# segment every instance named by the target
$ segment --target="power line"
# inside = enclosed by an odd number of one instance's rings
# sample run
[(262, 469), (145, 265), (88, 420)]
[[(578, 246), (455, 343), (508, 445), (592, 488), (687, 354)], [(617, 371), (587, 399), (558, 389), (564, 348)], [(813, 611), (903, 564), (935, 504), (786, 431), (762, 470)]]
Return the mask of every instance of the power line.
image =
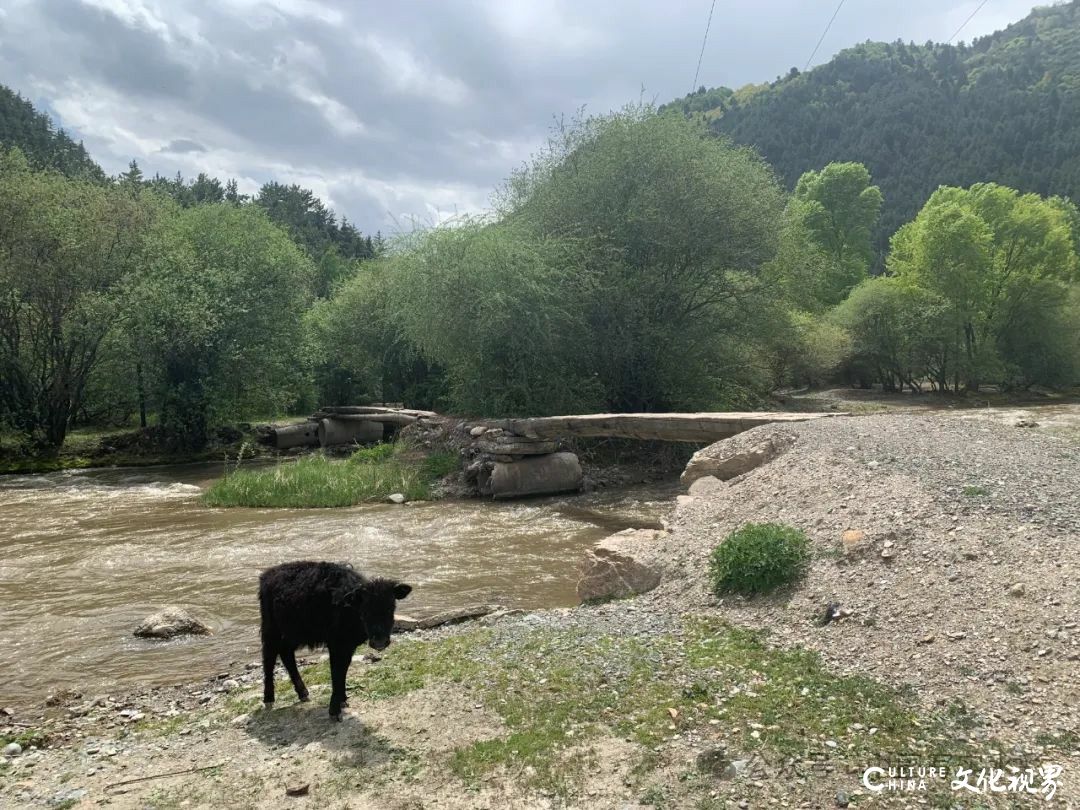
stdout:
[(708, 35), (715, 6), (715, 0), (712, 0), (706, 28), (694, 78), (693, 84), (691, 88), (691, 94), (696, 91), (698, 84), (697, 84)]
[(804, 71), (808, 68), (829, 31), (839, 12), (844, 4), (845, 0), (841, 0), (837, 7), (814, 48), (804, 67)]
[(967, 25), (990, 0), (983, 0), (960, 26), (948, 40), (946, 44), (951, 44)]

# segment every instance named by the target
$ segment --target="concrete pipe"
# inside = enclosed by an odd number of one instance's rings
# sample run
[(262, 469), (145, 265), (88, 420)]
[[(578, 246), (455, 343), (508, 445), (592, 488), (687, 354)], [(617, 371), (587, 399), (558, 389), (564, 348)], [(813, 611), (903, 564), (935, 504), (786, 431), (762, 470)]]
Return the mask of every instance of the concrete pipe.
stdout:
[(508, 462), (496, 462), (482, 485), (482, 492), (497, 499), (504, 499), (579, 490), (582, 484), (582, 471), (577, 455), (568, 451)]
[(319, 444), (318, 425), (314, 422), (306, 422), (298, 424), (273, 428), (273, 442), (275, 447), (280, 450), (301, 446), (314, 446)]
[(369, 421), (345, 420), (330, 418), (321, 419), (318, 425), (318, 442), (320, 446), (325, 447), (356, 442), (361, 443), (368, 443), (382, 441), (384, 434), (384, 427), (382, 423)]

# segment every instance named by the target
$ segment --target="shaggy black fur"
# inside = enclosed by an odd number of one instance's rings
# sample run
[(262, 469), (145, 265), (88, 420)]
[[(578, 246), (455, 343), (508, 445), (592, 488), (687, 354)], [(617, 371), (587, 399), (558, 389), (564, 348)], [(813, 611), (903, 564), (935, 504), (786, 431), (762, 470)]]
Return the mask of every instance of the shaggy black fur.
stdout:
[(332, 719), (341, 720), (341, 707), (346, 704), (345, 677), (356, 648), (366, 641), (373, 649), (382, 650), (390, 644), (396, 601), (405, 598), (412, 591), (409, 585), (381, 578), (368, 579), (348, 566), (328, 562), (289, 562), (268, 569), (260, 575), (259, 590), (264, 687), (264, 703), (268, 706), (274, 702), (274, 668), (279, 655), (301, 702), (310, 698), (296, 664), (295, 650), (302, 646), (314, 648), (325, 644), (329, 650), (332, 687), (329, 712)]

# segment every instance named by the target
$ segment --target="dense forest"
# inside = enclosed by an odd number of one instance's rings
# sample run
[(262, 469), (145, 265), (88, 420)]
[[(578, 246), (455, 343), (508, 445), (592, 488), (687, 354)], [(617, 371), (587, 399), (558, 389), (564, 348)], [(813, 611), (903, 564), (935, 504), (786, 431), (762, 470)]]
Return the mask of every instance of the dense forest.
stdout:
[(0, 85), (0, 144), (14, 145), (19, 147), (32, 165), (38, 168), (54, 169), (70, 177), (79, 177), (104, 183), (106, 174), (91, 158), (81, 143), (76, 143), (62, 130), (55, 129), (49, 117), (35, 109), (31, 102), (5, 86)]
[[(1065, 111), (1074, 100), (1062, 21), (1075, 20), (1075, 3), (1042, 11), (971, 48), (862, 46), (822, 68), (763, 87), (706, 91), (661, 111), (644, 104), (561, 124), (538, 156), (506, 179), (489, 214), (395, 237), (365, 236), (307, 190), (270, 181), (248, 197), (230, 180), (145, 177), (135, 163), (113, 178), (82, 162), (49, 157), (75, 148), (20, 99), (0, 151), (0, 435), (16, 436), (22, 452), (55, 452), (73, 425), (140, 426), (165, 448), (186, 452), (203, 447), (216, 424), (308, 410), (319, 404), (389, 400), (473, 415), (538, 415), (573, 411), (706, 410), (756, 407), (778, 387), (834, 383), (956, 393), (1080, 384), (1080, 212), (1074, 202), (1076, 113), (1046, 124), (1031, 152), (1013, 150), (1017, 121), (999, 112), (992, 131), (972, 133), (965, 148), (947, 142), (953, 125), (935, 113), (936, 95), (913, 95), (902, 108), (917, 127), (868, 123), (851, 111), (897, 88), (892, 69), (914, 88), (952, 65), (951, 94), (968, 110), (984, 82), (1005, 82), (1016, 109), (1037, 109), (1050, 96)], [(794, 118), (776, 118), (762, 152), (716, 133), (717, 126), (767, 118), (783, 109)], [(849, 114), (847, 150), (830, 141), (828, 157), (807, 156), (821, 137), (796, 118), (824, 127)], [(866, 74), (858, 91), (842, 68), (880, 63), (884, 74)], [(1002, 66), (1010, 49), (1036, 55), (1025, 73)], [(1032, 85), (1028, 79), (1052, 61), (1062, 71)], [(898, 166), (912, 167), (910, 184), (898, 184)], [(875, 137), (895, 150), (870, 153)]]
[(1027, 192), (1076, 198), (1080, 193), (1080, 0), (1034, 10), (1029, 16), (992, 35), (959, 45), (868, 42), (843, 51), (829, 62), (802, 74), (796, 69), (771, 84), (753, 85), (736, 90), (704, 88), (668, 107), (706, 116), (713, 130), (759, 149), (790, 189), (803, 173), (835, 161), (857, 161), (867, 166), (886, 199), (873, 244), (880, 261), (884, 259), (890, 236), (914, 215), (939, 185), (966, 187), (977, 182), (996, 182)]

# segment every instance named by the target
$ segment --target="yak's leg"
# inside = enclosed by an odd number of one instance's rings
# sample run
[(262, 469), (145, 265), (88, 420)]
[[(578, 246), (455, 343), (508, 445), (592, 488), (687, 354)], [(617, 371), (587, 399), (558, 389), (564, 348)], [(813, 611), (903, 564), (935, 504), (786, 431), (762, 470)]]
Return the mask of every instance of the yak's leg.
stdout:
[(347, 703), (346, 688), (346, 676), (356, 647), (348, 645), (342, 646), (330, 644), (329, 649), (331, 673), (332, 691), (329, 708), (330, 719), (341, 721), (341, 707)]
[(288, 673), (293, 686), (300, 701), (306, 703), (309, 699), (309, 693), (303, 681), (297, 666), (295, 655), (295, 650), (287, 649), (283, 649), (280, 653), (281, 660)]
[(263, 702), (268, 707), (274, 702), (275, 698), (274, 672), (278, 651), (275, 645), (264, 638), (262, 645), (263, 675), (264, 673), (264, 693)]

